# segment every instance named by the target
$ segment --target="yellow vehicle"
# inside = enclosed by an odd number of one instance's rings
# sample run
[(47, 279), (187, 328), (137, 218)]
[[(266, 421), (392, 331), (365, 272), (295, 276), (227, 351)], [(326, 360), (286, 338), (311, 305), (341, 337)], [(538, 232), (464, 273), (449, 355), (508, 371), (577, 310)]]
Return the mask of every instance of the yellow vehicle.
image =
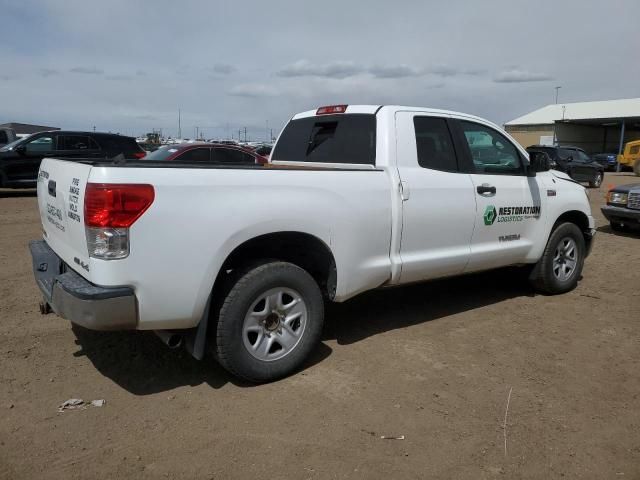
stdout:
[(625, 145), (622, 155), (618, 155), (618, 161), (621, 166), (626, 166), (632, 168), (634, 172), (637, 176), (640, 176), (640, 140), (637, 140), (629, 142)]

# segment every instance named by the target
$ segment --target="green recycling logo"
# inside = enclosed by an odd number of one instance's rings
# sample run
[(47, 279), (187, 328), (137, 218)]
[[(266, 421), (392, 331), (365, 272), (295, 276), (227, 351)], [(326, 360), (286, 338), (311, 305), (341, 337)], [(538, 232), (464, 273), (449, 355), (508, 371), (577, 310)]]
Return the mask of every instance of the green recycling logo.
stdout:
[(493, 225), (496, 219), (497, 215), (496, 208), (492, 205), (488, 205), (485, 210), (483, 217), (484, 220), (484, 224), (488, 226)]

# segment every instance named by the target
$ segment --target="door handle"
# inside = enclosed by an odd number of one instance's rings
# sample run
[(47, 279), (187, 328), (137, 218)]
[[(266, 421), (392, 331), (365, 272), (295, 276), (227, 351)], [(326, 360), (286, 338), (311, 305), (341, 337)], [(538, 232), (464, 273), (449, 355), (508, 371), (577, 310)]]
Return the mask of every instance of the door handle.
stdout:
[(487, 184), (482, 184), (477, 187), (477, 193), (481, 195), (495, 195), (497, 190), (495, 186), (491, 186)]

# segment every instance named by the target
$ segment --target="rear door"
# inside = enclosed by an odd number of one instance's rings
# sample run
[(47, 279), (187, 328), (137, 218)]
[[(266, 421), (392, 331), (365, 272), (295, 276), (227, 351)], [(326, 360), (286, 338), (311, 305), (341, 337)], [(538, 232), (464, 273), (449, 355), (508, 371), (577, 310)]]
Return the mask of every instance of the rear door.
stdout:
[(543, 205), (542, 190), (537, 177), (527, 177), (525, 169), (525, 159), (514, 144), (503, 134), (489, 125), (467, 120), (456, 120), (456, 138), (462, 155), (466, 162), (472, 183), (472, 191), (477, 204), (476, 227), (472, 236), (470, 259), (466, 271), (481, 270), (514, 264), (523, 262), (544, 227), (541, 217)]
[(402, 262), (400, 281), (404, 283), (457, 274), (463, 272), (470, 257), (470, 243), (476, 219), (476, 201), (469, 173), (460, 172), (457, 154), (451, 134), (448, 119), (417, 112), (397, 112), (396, 117), (397, 151), (397, 165), (402, 187), (402, 226), (400, 255)]
[(100, 146), (88, 135), (76, 134), (59, 134), (57, 138), (57, 149), (56, 156), (69, 159), (90, 158), (99, 158), (101, 154)]
[(182, 153), (175, 157), (174, 161), (180, 162), (191, 163), (209, 163), (210, 161), (211, 149), (207, 147), (200, 147), (198, 148), (191, 148)]
[(212, 163), (250, 165), (256, 163), (255, 158), (251, 155), (238, 149), (223, 147), (216, 147), (212, 149)]
[(79, 273), (89, 279), (89, 262), (84, 225), (83, 210), (85, 189), (91, 166), (82, 163), (45, 158), (42, 163), (38, 176), (37, 188), (39, 209), (46, 241), (64, 261)]

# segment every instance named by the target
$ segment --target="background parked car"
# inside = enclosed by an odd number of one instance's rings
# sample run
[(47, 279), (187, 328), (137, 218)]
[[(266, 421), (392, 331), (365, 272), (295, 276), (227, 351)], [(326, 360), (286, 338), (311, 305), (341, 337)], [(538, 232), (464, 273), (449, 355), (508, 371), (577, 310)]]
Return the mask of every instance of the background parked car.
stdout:
[(562, 147), (539, 145), (535, 145), (527, 148), (527, 152), (544, 152), (548, 154), (552, 161), (556, 164), (555, 169), (566, 173), (573, 179), (578, 182), (587, 182), (591, 188), (596, 188), (600, 186), (604, 177), (604, 167), (599, 163), (594, 161), (588, 156), (584, 150), (576, 147)]
[(612, 229), (618, 231), (625, 230), (627, 227), (634, 228), (640, 227), (640, 183), (628, 184), (619, 185), (609, 191), (607, 195), (607, 204), (601, 208), (602, 213), (609, 221)]
[(624, 148), (622, 155), (618, 155), (618, 161), (622, 167), (627, 168), (631, 168), (637, 176), (640, 176), (640, 140), (636, 140), (627, 143)]
[(46, 157), (53, 157), (66, 159), (83, 158), (97, 159), (102, 158), (112, 158), (122, 154), (125, 159), (139, 159), (145, 156), (146, 152), (139, 147), (134, 138), (107, 133), (66, 131), (58, 130), (57, 131), (41, 132), (13, 142), (0, 148), (0, 187), (19, 188), (30, 188), (35, 186), (41, 160)]
[(250, 148), (237, 145), (225, 144), (220, 143), (216, 144), (202, 142), (194, 143), (171, 145), (164, 146), (148, 154), (143, 158), (146, 160), (165, 161), (196, 162), (202, 162), (220, 164), (229, 164), (233, 165), (242, 164), (252, 165), (259, 164), (264, 164), (268, 162), (267, 158), (257, 153)]
[(617, 153), (600, 153), (592, 155), (592, 159), (601, 165), (602, 165), (605, 170), (615, 171), (617, 167)]

